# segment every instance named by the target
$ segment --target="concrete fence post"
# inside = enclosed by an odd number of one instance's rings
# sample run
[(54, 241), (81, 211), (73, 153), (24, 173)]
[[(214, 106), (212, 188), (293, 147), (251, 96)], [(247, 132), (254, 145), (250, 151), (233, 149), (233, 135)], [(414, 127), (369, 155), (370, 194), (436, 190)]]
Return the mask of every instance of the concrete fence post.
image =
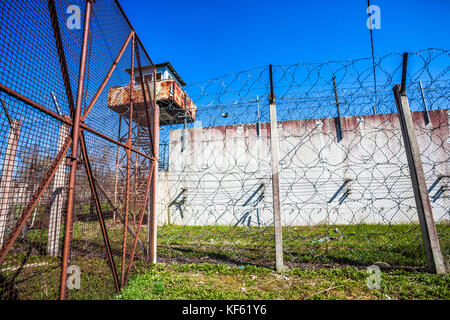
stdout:
[(429, 271), (433, 273), (441, 274), (446, 272), (440, 248), (436, 229), (434, 221), (424, 173), (412, 117), (407, 96), (404, 90), (400, 90), (401, 85), (396, 85), (393, 89), (398, 111), (405, 148), (412, 184), (421, 230)]
[(273, 90), (273, 80), (272, 65), (269, 66), (270, 78), (270, 93), (269, 97), (270, 127), (271, 162), (272, 166), (272, 180), (273, 202), (274, 226), (275, 246), (276, 270), (281, 272), (284, 268), (282, 234), (282, 223), (281, 216), (280, 197), (279, 174), (279, 139), (276, 112), (276, 107), (275, 96)]
[(14, 190), (13, 183), (13, 174), (15, 162), (17, 147), (20, 135), (20, 130), (21, 124), (20, 120), (12, 119), (10, 124), (10, 128), (7, 142), (7, 146), (5, 154), (3, 161), (2, 173), (0, 185), (0, 248), (3, 244), (3, 239), (5, 234), (8, 218), (10, 199), (12, 195)]
[[(148, 215), (148, 262), (151, 264), (157, 264), (157, 215), (159, 207), (157, 201), (158, 180), (159, 170), (159, 147), (160, 113), (159, 106), (156, 101), (156, 80), (153, 83), (153, 95), (152, 99), (153, 103), (153, 117), (152, 128), (153, 140), (155, 163), (153, 167), (153, 173), (151, 185), (151, 190), (150, 203)], [(153, 79), (156, 79), (156, 71), (154, 68), (153, 73)]]
[[(47, 247), (47, 254), (54, 257), (58, 256), (60, 233), (60, 227), (62, 215), (64, 208), (64, 202), (66, 198), (66, 185), (67, 181), (66, 174), (66, 166), (65, 162), (62, 162), (56, 171), (53, 184), (52, 201), (50, 212)], [(70, 128), (67, 124), (61, 123), (57, 147), (57, 150), (61, 150), (65, 141), (69, 135)]]

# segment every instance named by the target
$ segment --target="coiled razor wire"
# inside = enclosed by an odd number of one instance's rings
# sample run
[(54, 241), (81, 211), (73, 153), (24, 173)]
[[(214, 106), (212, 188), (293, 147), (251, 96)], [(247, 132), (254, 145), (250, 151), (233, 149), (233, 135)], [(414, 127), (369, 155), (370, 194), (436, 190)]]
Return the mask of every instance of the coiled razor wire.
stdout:
[[(396, 267), (425, 268), (426, 262), (407, 162), (392, 87), (401, 82), (402, 53), (391, 53), (375, 59), (376, 91), (371, 58), (272, 66), (280, 145), (280, 188), (284, 257), (287, 265), (343, 265), (366, 266), (381, 260)], [(160, 126), (159, 210), (158, 253), (160, 260), (188, 262), (203, 261), (238, 264), (274, 265), (272, 181), (269, 118), (269, 67), (260, 67), (201, 82), (190, 83), (185, 89), (196, 105), (196, 118)], [(407, 74), (407, 93), (411, 108), (442, 252), (448, 261), (450, 204), (448, 194), (449, 160), (449, 123), (448, 118), (450, 75), (449, 50), (427, 49), (410, 53)], [(339, 132), (336, 96), (339, 102), (342, 127)], [(333, 76), (336, 83), (336, 93), (333, 87)]]

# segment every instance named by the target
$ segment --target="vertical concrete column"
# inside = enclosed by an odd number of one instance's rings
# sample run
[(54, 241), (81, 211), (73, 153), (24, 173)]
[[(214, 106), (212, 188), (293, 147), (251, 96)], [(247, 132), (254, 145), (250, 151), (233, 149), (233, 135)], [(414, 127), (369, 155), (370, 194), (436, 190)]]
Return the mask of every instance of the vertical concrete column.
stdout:
[(154, 126), (153, 124), (154, 132), (153, 132), (155, 151), (155, 164), (153, 169), (153, 173), (151, 189), (151, 207), (150, 216), (151, 214), (149, 233), (149, 259), (152, 264), (157, 264), (157, 214), (159, 206), (157, 202), (158, 179), (159, 173), (159, 116), (159, 106), (155, 102), (154, 115)]
[[(158, 210), (157, 195), (158, 186), (159, 164), (159, 146), (160, 112), (158, 104), (156, 102), (156, 81), (153, 82), (154, 87), (153, 106), (153, 121), (152, 125), (155, 163), (153, 167), (153, 173), (150, 192), (151, 192), (149, 199), (148, 240), (148, 262), (152, 264), (157, 264), (157, 214)], [(156, 69), (153, 74), (155, 80), (156, 78)]]
[(273, 203), (274, 225), (275, 247), (276, 270), (281, 272), (284, 268), (283, 252), (282, 233), (281, 206), (280, 208), (280, 188), (279, 181), (280, 183), (279, 170), (279, 138), (276, 114), (276, 107), (275, 96), (273, 92), (272, 69), (272, 64), (269, 68), (270, 72), (270, 80), (271, 92), (269, 97), (270, 125), (270, 135), (271, 153), (272, 175)]
[(398, 112), (405, 148), (413, 189), (421, 230), (428, 265), (430, 272), (441, 274), (446, 272), (445, 266), (441, 252), (438, 238), (427, 188), (418, 144), (408, 100), (406, 93), (400, 91), (400, 86), (398, 85), (393, 88), (395, 99), (397, 104)]
[(0, 248), (2, 245), (5, 234), (9, 210), (10, 199), (14, 191), (13, 186), (13, 181), (12, 181), (15, 162), (17, 147), (20, 135), (20, 130), (21, 124), (20, 120), (12, 119), (11, 122), (10, 129), (7, 142), (7, 146), (5, 154), (3, 161), (2, 173), (0, 185)]
[[(60, 232), (60, 227), (66, 194), (65, 189), (67, 181), (66, 172), (66, 165), (63, 160), (56, 171), (53, 182), (52, 195), (52, 204), (50, 210), (47, 247), (47, 254), (54, 257), (58, 256)], [(70, 127), (66, 124), (62, 123), (59, 131), (59, 135), (57, 147), (57, 150), (61, 150), (65, 141), (69, 135)]]

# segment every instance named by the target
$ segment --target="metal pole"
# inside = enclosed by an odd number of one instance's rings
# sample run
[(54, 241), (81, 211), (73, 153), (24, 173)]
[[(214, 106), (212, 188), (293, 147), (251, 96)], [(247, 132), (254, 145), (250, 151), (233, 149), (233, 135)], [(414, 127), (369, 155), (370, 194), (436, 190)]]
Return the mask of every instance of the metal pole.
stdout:
[(12, 120), (6, 107), (3, 99), (0, 99), (1, 104), (4, 112), (10, 125), (12, 125)]
[(98, 216), (104, 242), (107, 254), (115, 285), (116, 291), (119, 292), (120, 290), (120, 286), (119, 282), (116, 268), (113, 257), (104, 217), (97, 191), (89, 159), (85, 140), (84, 135), (81, 135), (80, 141), (83, 158), (85, 165), (86, 172), (88, 179), (92, 196), (94, 200)]
[(260, 124), (260, 111), (259, 96), (257, 96), (257, 120), (258, 118), (257, 123), (257, 137), (261, 136), (260, 135), (260, 129), (261, 131)]
[(75, 114), (74, 116), (72, 134), (72, 155), (70, 159), (70, 163), (71, 167), (70, 171), (68, 197), (68, 201), (66, 217), (65, 232), (63, 253), (61, 277), (60, 290), (60, 299), (65, 301), (67, 293), (66, 280), (67, 282), (67, 271), (70, 254), (70, 250), (72, 239), (73, 208), (74, 206), (74, 193), (78, 156), (78, 150), (80, 131), (80, 126), (82, 102), (85, 76), (87, 51), (88, 47), (91, 13), (93, 0), (87, 0), (86, 5), (82, 49), (80, 61), (80, 67), (78, 81), (78, 89), (77, 93)]
[[(139, 176), (139, 157), (137, 153), (135, 155), (134, 177), (134, 191), (133, 208), (132, 213), (133, 211), (133, 222), (136, 222), (136, 213), (135, 211), (137, 207), (138, 198), (139, 184), (139, 180), (138, 182)], [(140, 142), (140, 126), (138, 123), (136, 127), (137, 132), (136, 141), (136, 149), (139, 150)]]
[[(68, 101), (70, 112), (71, 117), (74, 117), (75, 108), (75, 104), (73, 98), (72, 88), (70, 82), (70, 78), (69, 74), (63, 46), (63, 42), (59, 26), (58, 16), (54, 0), (48, 0), (48, 5), (52, 26), (55, 42), (56, 47), (58, 55), (61, 72), (63, 78), (66, 94)], [(54, 93), (52, 93), (52, 96), (59, 115), (61, 116), (62, 114), (59, 109)]]
[[(376, 102), (377, 96), (376, 75), (375, 60), (374, 53), (373, 38), (373, 34), (371, 24), (371, 11), (368, 11), (370, 28), (369, 27), (371, 44), (372, 63), (373, 71), (374, 83), (374, 87), (375, 103), (373, 107), (373, 113), (376, 114)], [(370, 0), (368, 0), (368, 9), (370, 6)]]
[[(153, 96), (151, 96), (152, 91), (150, 89), (148, 82), (141, 81), (141, 85), (144, 101), (149, 130), (148, 130), (155, 161), (152, 165), (153, 167), (151, 174), (152, 174), (152, 185), (150, 190), (151, 194), (148, 198), (148, 219), (147, 223), (148, 227), (148, 243), (147, 259), (152, 263), (156, 263), (157, 259), (156, 249), (157, 247), (157, 230), (156, 207), (156, 187), (158, 179), (159, 155), (159, 107), (156, 102), (156, 70), (154, 67), (153, 72)], [(153, 122), (150, 122), (150, 115), (148, 111), (146, 95), (144, 86), (146, 87), (149, 95), (150, 104), (153, 108)], [(136, 52), (138, 65), (141, 78), (143, 78), (143, 75), (139, 52), (139, 46), (136, 45), (137, 49)], [(145, 51), (141, 43), (141, 48)]]
[[(117, 207), (117, 203), (118, 199), (117, 200), (118, 194), (118, 178), (120, 162), (119, 163), (120, 153), (120, 146), (117, 146), (116, 155), (116, 162), (115, 175), (114, 194), (114, 206)], [(119, 116), (118, 138), (118, 141), (122, 140), (121, 139), (121, 130), (122, 116)], [(113, 221), (115, 224), (116, 220), (116, 214), (114, 211), (113, 216)]]
[(181, 138), (181, 152), (184, 152), (186, 141), (185, 143), (186, 138), (187, 124), (187, 102), (187, 95), (185, 91), (184, 96), (184, 124), (182, 133)]
[[(121, 284), (122, 289), (125, 283), (125, 266), (126, 256), (127, 236), (127, 232), (130, 201), (130, 175), (131, 157), (131, 153), (129, 149), (126, 152), (127, 160), (126, 171), (126, 175), (125, 198), (126, 198), (125, 205), (124, 229), (123, 234), (123, 242), (122, 261)], [(131, 60), (130, 83), (130, 91), (129, 95), (130, 99), (130, 104), (128, 130), (128, 134), (127, 145), (132, 146), (132, 134), (133, 112), (133, 106), (134, 83), (134, 63), (135, 49), (134, 32), (133, 37), (131, 49)]]
[(407, 70), (408, 52), (405, 52), (403, 55), (403, 61), (402, 74), (400, 90), (400, 94), (403, 96), (406, 96), (406, 82)]
[(418, 145), (411, 113), (407, 96), (401, 94), (400, 86), (396, 85), (393, 89), (398, 111), (402, 132), (414, 194), (421, 230), (428, 266), (430, 272), (440, 274), (445, 273), (445, 268), (439, 244), (436, 228), (435, 226), (424, 173), (420, 155), (420, 150)]
[(51, 95), (56, 109), (58, 114), (59, 114), (61, 117), (62, 113), (60, 109), (55, 95), (54, 92), (51, 92)]
[(425, 124), (428, 125), (430, 121), (428, 109), (424, 94), (424, 93), (421, 81), (419, 81), (419, 84), (421, 92), (422, 99), (424, 106)]
[(338, 141), (342, 140), (343, 136), (342, 125), (340, 110), (340, 106), (341, 104), (345, 104), (345, 102), (339, 102), (337, 91), (336, 81), (335, 80), (335, 76), (332, 77), (334, 91), (336, 108), (337, 108), (337, 131), (338, 135), (337, 139)]
[[(125, 285), (127, 283), (133, 262), (134, 257), (139, 237), (140, 230), (142, 225), (145, 212), (145, 207), (147, 206), (147, 202), (149, 197), (150, 185), (152, 177), (153, 172), (154, 174), (153, 168), (152, 168), (151, 169), (148, 178), (145, 195), (144, 198), (142, 206), (139, 213), (139, 220), (131, 252), (130, 257), (128, 264), (125, 281)], [(152, 162), (152, 167), (154, 166), (156, 162)]]
[(284, 270), (283, 252), (282, 233), (282, 224), (281, 215), (280, 198), (279, 175), (279, 140), (276, 116), (276, 107), (275, 96), (273, 90), (273, 78), (272, 65), (269, 66), (270, 78), (270, 93), (269, 97), (270, 109), (270, 133), (271, 151), (272, 173), (273, 206), (274, 222), (275, 247), (276, 263), (276, 270), (280, 271)]
[(122, 46), (116, 58), (110, 68), (108, 72), (97, 91), (89, 105), (84, 114), (83, 113), (82, 121), (84, 121), (92, 109), (98, 99), (104, 88), (107, 84), (113, 73), (120, 60), (128, 45), (133, 35), (134, 35), (134, 31), (130, 31), (129, 35)]

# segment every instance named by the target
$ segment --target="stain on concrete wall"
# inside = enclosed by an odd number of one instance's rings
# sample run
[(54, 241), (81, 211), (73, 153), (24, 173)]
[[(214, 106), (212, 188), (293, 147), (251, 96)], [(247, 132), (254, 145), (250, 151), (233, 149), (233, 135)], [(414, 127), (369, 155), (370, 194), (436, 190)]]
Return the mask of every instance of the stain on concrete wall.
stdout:
[[(418, 221), (399, 121), (396, 114), (374, 115), (342, 118), (343, 140), (337, 140), (336, 122), (334, 118), (287, 121), (278, 123), (280, 139), (280, 187), (283, 225), (289, 226), (327, 224), (385, 223), (390, 224)], [(169, 169), (160, 175), (159, 210), (159, 224), (170, 223), (188, 225), (231, 225), (264, 226), (272, 225), (272, 195), (270, 155), (270, 127), (268, 123), (261, 123), (257, 131), (257, 124), (186, 129), (186, 140), (182, 148), (183, 129), (170, 131)], [(448, 110), (436, 110), (430, 112), (431, 123), (426, 126), (422, 112), (414, 112), (413, 116), (434, 215), (436, 221), (450, 220), (450, 204), (447, 188), (448, 184), (450, 151)]]

